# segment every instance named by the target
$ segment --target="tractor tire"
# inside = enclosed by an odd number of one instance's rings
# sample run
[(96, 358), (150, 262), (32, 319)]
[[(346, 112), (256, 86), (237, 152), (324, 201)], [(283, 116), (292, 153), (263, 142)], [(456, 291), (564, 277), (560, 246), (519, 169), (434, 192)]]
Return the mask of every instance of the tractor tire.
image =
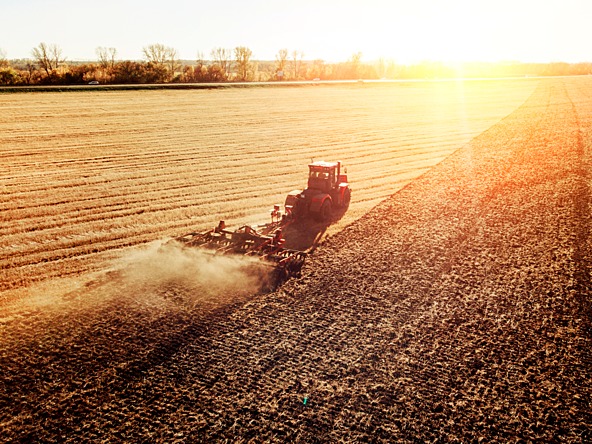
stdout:
[(326, 199), (323, 203), (319, 212), (318, 217), (319, 221), (323, 222), (324, 223), (330, 223), (332, 218), (332, 203), (330, 199)]
[(342, 206), (342, 208), (347, 209), (348, 209), (350, 204), (351, 198), (351, 190), (352, 189), (348, 188), (344, 191)]

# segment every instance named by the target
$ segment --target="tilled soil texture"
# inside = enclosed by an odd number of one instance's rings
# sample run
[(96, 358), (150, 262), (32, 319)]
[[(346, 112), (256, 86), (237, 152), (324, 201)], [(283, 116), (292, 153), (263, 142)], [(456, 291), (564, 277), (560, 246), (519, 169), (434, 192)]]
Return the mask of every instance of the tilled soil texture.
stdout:
[[(592, 79), (545, 79), (522, 107), (322, 245), (306, 263), (301, 280), (291, 280), (276, 293), (248, 296), (239, 285), (230, 292), (243, 292), (239, 298), (210, 305), (192, 302), (189, 287), (174, 280), (153, 288), (126, 279), (121, 297), (98, 301), (91, 311), (75, 293), (68, 311), (35, 309), (3, 317), (0, 357), (0, 433), (5, 439), (20, 442), (266, 442), (590, 442), (592, 438), (592, 357), (590, 200), (592, 151)], [(120, 275), (105, 285), (116, 285)]]
[(159, 91), (88, 91), (84, 92), (0, 94), (0, 303), (24, 292), (30, 284), (52, 278), (74, 277), (106, 268), (114, 258), (142, 244), (195, 231), (211, 230), (222, 218), (232, 227), (268, 221), (273, 204), (283, 204), (288, 193), (305, 185), (310, 160), (341, 160), (348, 169), (355, 190), (348, 213), (326, 233), (344, 227), (508, 114), (527, 99), (539, 81), (531, 79), (454, 82), (418, 82), (351, 84), (332, 83), (323, 86), (234, 88), (229, 90)]

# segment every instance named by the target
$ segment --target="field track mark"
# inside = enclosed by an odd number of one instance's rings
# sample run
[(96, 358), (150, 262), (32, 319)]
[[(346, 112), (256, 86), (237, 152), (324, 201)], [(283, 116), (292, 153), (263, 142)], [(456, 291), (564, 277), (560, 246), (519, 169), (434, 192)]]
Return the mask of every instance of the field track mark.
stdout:
[[(575, 268), (574, 277), (575, 281), (574, 288), (578, 295), (578, 299), (586, 326), (588, 337), (592, 339), (592, 259), (591, 220), (592, 200), (591, 196), (592, 190), (592, 145), (589, 138), (587, 148), (583, 136), (583, 130), (577, 107), (566, 89), (565, 94), (570, 99), (571, 109), (577, 126), (576, 153), (578, 158), (576, 166), (578, 178), (574, 195), (574, 209), (577, 228), (573, 243)], [(590, 131), (590, 113), (585, 115)], [(589, 105), (588, 113), (592, 112), (592, 106)], [(587, 94), (588, 99), (591, 94)]]

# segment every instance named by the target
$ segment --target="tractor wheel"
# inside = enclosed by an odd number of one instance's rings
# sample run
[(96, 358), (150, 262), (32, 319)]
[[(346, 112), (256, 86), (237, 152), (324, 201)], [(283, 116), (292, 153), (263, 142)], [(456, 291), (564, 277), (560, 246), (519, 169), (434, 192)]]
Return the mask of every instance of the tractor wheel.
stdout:
[(348, 188), (344, 191), (342, 206), (345, 210), (346, 209), (349, 207), (351, 199), (351, 190), (352, 189)]
[(319, 213), (319, 219), (324, 223), (328, 223), (331, 221), (332, 215), (332, 204), (331, 200), (327, 199), (323, 202), (321, 209)]

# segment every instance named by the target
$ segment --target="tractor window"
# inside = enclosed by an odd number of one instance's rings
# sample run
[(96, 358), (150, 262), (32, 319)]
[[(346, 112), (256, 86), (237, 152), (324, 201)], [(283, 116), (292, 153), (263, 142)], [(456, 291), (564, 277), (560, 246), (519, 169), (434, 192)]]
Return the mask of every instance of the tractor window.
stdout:
[(327, 172), (310, 170), (310, 173), (309, 178), (316, 179), (320, 179), (324, 180), (328, 179), (329, 176)]

